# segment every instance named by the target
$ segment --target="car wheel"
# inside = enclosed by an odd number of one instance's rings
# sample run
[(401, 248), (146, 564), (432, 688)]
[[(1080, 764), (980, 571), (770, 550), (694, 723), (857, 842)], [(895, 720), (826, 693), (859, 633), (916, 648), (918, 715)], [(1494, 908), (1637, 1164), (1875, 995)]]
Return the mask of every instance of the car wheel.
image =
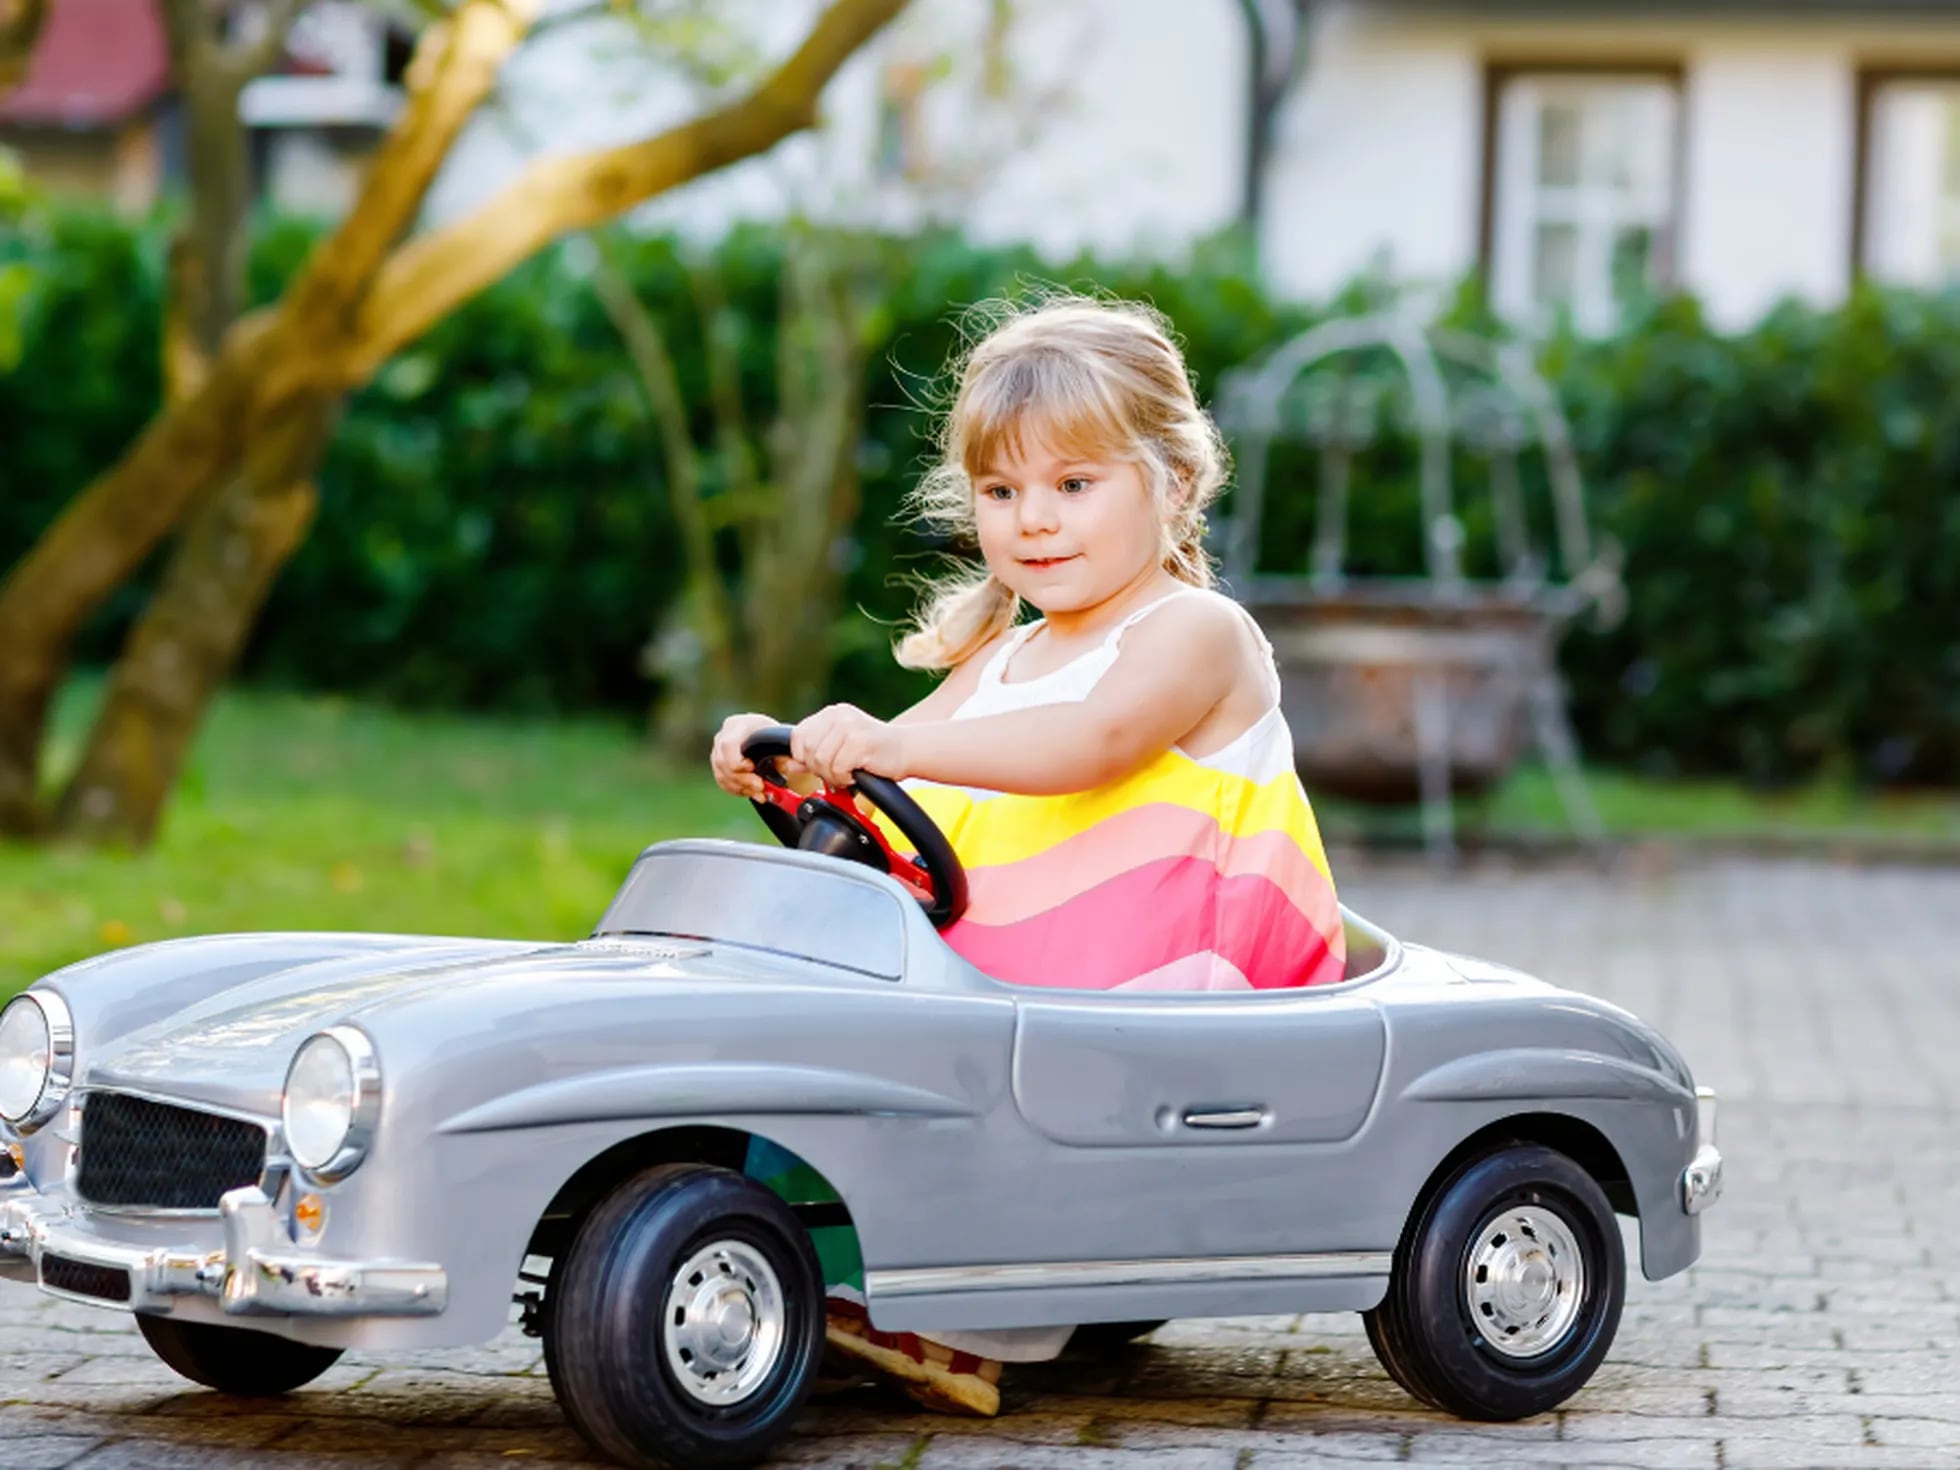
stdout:
[(1623, 1304), (1625, 1263), (1617, 1221), (1599, 1185), (1569, 1157), (1541, 1145), (1513, 1144), (1472, 1160), (1432, 1195), (1404, 1233), (1384, 1303), (1366, 1316), (1370, 1340), (1388, 1373), (1415, 1396), (1463, 1418), (1513, 1420), (1548, 1411), (1583, 1387), (1611, 1347)]
[(140, 1313), (135, 1320), (148, 1345), (165, 1364), (185, 1378), (218, 1392), (243, 1397), (266, 1397), (284, 1394), (310, 1383), (334, 1365), (342, 1357), (342, 1350), (302, 1344), (258, 1330), (186, 1321)]
[(1072, 1353), (1096, 1357), (1111, 1356), (1133, 1345), (1136, 1340), (1167, 1324), (1164, 1319), (1106, 1323), (1091, 1323), (1078, 1326), (1068, 1340), (1067, 1349)]
[(807, 1232), (775, 1192), (732, 1171), (692, 1163), (649, 1168), (595, 1206), (553, 1272), (543, 1317), (547, 1368), (567, 1419), (599, 1450), (630, 1467), (717, 1470), (753, 1464), (783, 1436), (810, 1389), (824, 1340), (824, 1284)]

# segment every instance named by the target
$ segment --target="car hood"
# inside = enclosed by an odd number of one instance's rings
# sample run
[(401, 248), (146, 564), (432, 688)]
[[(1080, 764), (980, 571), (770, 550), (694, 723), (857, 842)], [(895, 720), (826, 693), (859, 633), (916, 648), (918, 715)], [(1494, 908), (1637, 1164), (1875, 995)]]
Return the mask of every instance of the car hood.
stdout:
[[(450, 944), (433, 957), (425, 943), (396, 952), (369, 953), (304, 964), (248, 981), (110, 1043), (98, 1056), (83, 1055), (83, 1087), (130, 1090), (195, 1100), (268, 1117), (276, 1115), (287, 1069), (301, 1042), (326, 1027), (342, 1023), (382, 1025), (388, 1013), (444, 992), (508, 982), (527, 984), (585, 980), (706, 980), (698, 962), (711, 953), (710, 946), (690, 940), (602, 940), (534, 945), (488, 940), (460, 948)], [(717, 963), (716, 976), (731, 967)]]

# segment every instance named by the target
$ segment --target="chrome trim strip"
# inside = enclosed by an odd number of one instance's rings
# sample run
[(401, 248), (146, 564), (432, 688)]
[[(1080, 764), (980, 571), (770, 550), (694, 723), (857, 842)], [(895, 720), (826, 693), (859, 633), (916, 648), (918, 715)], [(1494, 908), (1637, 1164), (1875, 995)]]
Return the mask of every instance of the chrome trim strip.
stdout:
[(74, 1079), (75, 1033), (72, 1015), (64, 1000), (55, 992), (35, 989), (23, 992), (0, 1008), (0, 1015), (16, 1004), (32, 1004), (41, 1012), (48, 1035), (48, 1068), (39, 1094), (27, 1113), (20, 1118), (6, 1120), (20, 1137), (36, 1132), (58, 1114), (65, 1102)]
[(1392, 1252), (1351, 1251), (1287, 1255), (1187, 1258), (1101, 1262), (1042, 1263), (903, 1268), (866, 1271), (866, 1291), (868, 1297), (900, 1297), (1026, 1289), (1228, 1283), (1388, 1275), (1392, 1271)]
[(1716, 1145), (1717, 1095), (1713, 1089), (1704, 1086), (1695, 1088), (1696, 1103), (1697, 1147)]

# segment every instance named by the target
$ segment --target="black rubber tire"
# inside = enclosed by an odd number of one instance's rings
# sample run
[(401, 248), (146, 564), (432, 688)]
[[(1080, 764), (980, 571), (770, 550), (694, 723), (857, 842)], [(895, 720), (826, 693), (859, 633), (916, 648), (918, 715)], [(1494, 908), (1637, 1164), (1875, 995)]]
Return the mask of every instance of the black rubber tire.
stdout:
[(1368, 1339), (1380, 1363), (1398, 1385), (1412, 1397), (1431, 1408), (1441, 1409), (1442, 1405), (1417, 1370), (1406, 1347), (1397, 1336), (1393, 1317), (1388, 1311), (1380, 1308), (1362, 1313)]
[[(1505, 1145), (1470, 1160), (1428, 1198), (1398, 1245), (1389, 1290), (1382, 1305), (1365, 1315), (1370, 1340), (1388, 1373), (1415, 1397), (1463, 1418), (1506, 1422), (1548, 1412), (1582, 1388), (1602, 1361), (1616, 1333), (1625, 1296), (1625, 1261), (1617, 1221), (1599, 1185), (1572, 1159), (1547, 1147), (1522, 1142)], [(1470, 1249), (1492, 1214), (1519, 1203), (1531, 1203), (1558, 1216), (1573, 1235), (1585, 1267), (1585, 1286), (1576, 1316), (1563, 1337), (1530, 1359), (1510, 1357), (1489, 1346), (1462, 1289)]]
[(187, 1379), (221, 1393), (242, 1397), (271, 1397), (288, 1393), (317, 1379), (341, 1359), (343, 1350), (311, 1346), (256, 1330), (187, 1321), (138, 1312), (135, 1321), (149, 1346), (165, 1364)]
[[(776, 1193), (734, 1171), (697, 1164), (666, 1164), (634, 1176), (593, 1208), (551, 1274), (543, 1320), (547, 1370), (567, 1420), (600, 1452), (635, 1470), (725, 1470), (755, 1464), (783, 1437), (810, 1392), (824, 1341), (824, 1282), (808, 1233)], [(782, 1354), (767, 1378), (743, 1401), (725, 1408), (702, 1404), (679, 1387), (662, 1347), (662, 1319), (673, 1275), (692, 1252), (712, 1240), (737, 1240), (762, 1253), (779, 1280), (786, 1316)]]
[(1091, 1323), (1078, 1326), (1068, 1340), (1067, 1349), (1072, 1353), (1095, 1357), (1111, 1356), (1128, 1348), (1138, 1339), (1165, 1325), (1168, 1319), (1104, 1323)]

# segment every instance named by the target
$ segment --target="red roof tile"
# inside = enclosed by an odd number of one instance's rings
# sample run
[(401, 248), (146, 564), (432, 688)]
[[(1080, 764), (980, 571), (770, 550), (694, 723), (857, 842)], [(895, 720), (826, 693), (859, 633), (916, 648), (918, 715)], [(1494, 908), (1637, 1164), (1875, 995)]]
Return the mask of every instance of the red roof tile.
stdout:
[(154, 0), (54, 0), (23, 83), (0, 99), (0, 123), (47, 127), (98, 128), (116, 124), (148, 107), (169, 88), (169, 66), (166, 42)]

